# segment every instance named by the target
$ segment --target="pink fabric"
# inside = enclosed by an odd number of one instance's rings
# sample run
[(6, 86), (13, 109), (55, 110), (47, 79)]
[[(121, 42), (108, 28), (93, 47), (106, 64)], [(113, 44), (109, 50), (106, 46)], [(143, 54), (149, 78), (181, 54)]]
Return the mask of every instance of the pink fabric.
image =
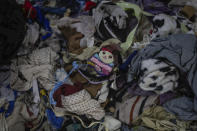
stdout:
[(106, 73), (106, 71), (111, 72), (112, 71), (112, 67), (109, 66), (104, 64), (94, 57), (93, 56), (90, 60), (96, 64), (97, 65), (98, 65), (103, 68)]

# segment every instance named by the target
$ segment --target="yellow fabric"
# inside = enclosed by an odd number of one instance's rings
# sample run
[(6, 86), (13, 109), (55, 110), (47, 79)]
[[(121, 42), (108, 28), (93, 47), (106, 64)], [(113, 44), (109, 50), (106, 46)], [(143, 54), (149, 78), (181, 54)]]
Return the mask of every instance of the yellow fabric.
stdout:
[[(132, 122), (132, 124), (137, 125), (145, 126), (153, 129), (159, 131), (167, 131), (172, 130), (181, 131), (185, 131), (187, 127), (188, 129), (190, 125), (190, 122), (181, 121), (177, 119), (174, 115), (167, 112), (163, 107), (159, 106), (155, 106), (150, 108), (149, 108), (144, 111), (139, 117)], [(173, 120), (172, 119), (177, 122), (175, 124), (169, 120)]]

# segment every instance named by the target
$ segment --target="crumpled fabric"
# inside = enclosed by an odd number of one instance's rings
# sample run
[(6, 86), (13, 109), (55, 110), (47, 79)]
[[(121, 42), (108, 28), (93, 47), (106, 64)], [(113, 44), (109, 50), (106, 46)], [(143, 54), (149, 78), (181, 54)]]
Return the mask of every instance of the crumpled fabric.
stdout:
[(17, 129), (21, 131), (25, 131), (25, 127), (32, 128), (30, 129), (34, 130), (39, 127), (42, 123), (44, 119), (45, 112), (44, 101), (42, 98), (41, 101), (39, 104), (39, 115), (37, 116), (35, 116), (33, 112), (32, 113), (30, 109), (33, 101), (31, 95), (26, 92), (24, 93), (26, 94), (22, 94), (18, 97), (17, 98), (15, 104), (14, 109), (11, 115), (6, 118), (6, 122), (10, 131)]
[(11, 89), (7, 87), (0, 87), (0, 99), (5, 99), (7, 101), (14, 101), (15, 99), (14, 91)]
[(17, 59), (16, 61), (12, 63), (11, 68), (12, 69), (11, 76), (11, 80), (10, 84), (12, 89), (14, 89), (18, 91), (25, 91), (29, 90), (32, 86), (32, 83), (33, 79), (37, 79), (37, 80), (41, 85), (41, 86), (47, 90), (51, 90), (53, 88), (54, 84), (53, 70), (55, 62), (55, 61), (58, 57), (56, 53), (49, 47), (47, 48), (39, 49), (34, 51), (33, 53), (29, 55), (29, 59), (25, 59), (26, 63), (28, 63), (29, 64), (25, 64), (17, 65)]
[(121, 7), (121, 8), (125, 10), (130, 9), (134, 10), (134, 14), (138, 21), (137, 25), (135, 26), (136, 27), (131, 30), (133, 31), (130, 31), (126, 39), (126, 42), (122, 43), (121, 46), (121, 48), (125, 51), (123, 52), (127, 51), (132, 44), (134, 40), (135, 34), (138, 27), (139, 23), (141, 20), (141, 16), (144, 15), (148, 16), (152, 16), (153, 15), (149, 13), (142, 10), (138, 5), (126, 2), (117, 2), (116, 4)]
[(5, 86), (9, 85), (10, 81), (10, 66), (8, 65), (3, 65), (1, 66), (0, 67), (0, 87), (7, 87)]
[(167, 92), (169, 91), (173, 91), (178, 85), (179, 74), (177, 68), (172, 65), (171, 64), (161, 60), (155, 59), (146, 59), (148, 60), (143, 60), (141, 64), (140, 75), (139, 82), (139, 86), (142, 90), (149, 91), (153, 91), (158, 94), (162, 94)]
[(76, 54), (77, 55), (81, 54), (84, 48), (87, 48), (85, 47), (81, 47), (80, 44), (81, 39), (85, 36), (82, 33), (78, 32), (77, 32), (75, 28), (67, 27), (60, 27), (61, 32), (63, 36), (67, 42), (66, 47), (67, 54), (70, 53)]
[(161, 37), (168, 36), (170, 34), (176, 34), (181, 32), (180, 26), (178, 29), (178, 24), (177, 20), (173, 17), (169, 15), (165, 14), (157, 14), (159, 15), (155, 15), (153, 18), (153, 25), (154, 29), (152, 34), (151, 35), (152, 39), (156, 37), (158, 37), (163, 36)]
[(64, 118), (62, 117), (56, 117), (54, 113), (51, 109), (46, 109), (47, 117), (48, 118), (50, 123), (57, 129), (60, 129), (61, 128), (64, 121)]
[(168, 93), (161, 94), (159, 97), (160, 105), (162, 105), (167, 102), (175, 98), (176, 96), (175, 92), (166, 92)]
[[(133, 28), (137, 25), (138, 21), (136, 17), (135, 16), (131, 17), (129, 21), (128, 20), (129, 17), (127, 13), (119, 6), (111, 2), (107, 1), (101, 1), (95, 9), (93, 9), (93, 17), (96, 29), (96, 35), (99, 39), (104, 40), (106, 40), (110, 38), (114, 38), (118, 39), (123, 42), (125, 42), (127, 36)], [(129, 23), (133, 23), (131, 27)]]
[(63, 59), (65, 63), (69, 63), (69, 62), (71, 58), (81, 60), (79, 61), (87, 60), (87, 58), (90, 58), (94, 53), (99, 52), (99, 51), (103, 46), (110, 45), (111, 43), (115, 44), (119, 44), (121, 42), (117, 39), (109, 39), (105, 41), (100, 45), (100, 47), (95, 46), (83, 49), (83, 52), (79, 55), (74, 54), (70, 53), (70, 55), (69, 53), (70, 57), (68, 57), (65, 55), (64, 54)]
[(137, 125), (145, 126), (151, 128), (155, 130), (163, 131), (170, 130), (182, 131), (183, 130), (190, 129), (190, 123), (192, 122), (187, 122), (178, 120), (174, 115), (169, 113), (163, 108), (159, 106), (154, 106), (144, 110), (144, 111), (139, 117), (132, 122), (132, 124)]
[(1, 113), (0, 116), (0, 128), (1, 126), (0, 131), (9, 131), (8, 128), (7, 123), (6, 125), (6, 120), (4, 114)]
[(142, 16), (140, 22), (139, 20), (139, 25), (137, 30), (136, 31), (136, 36), (135, 34), (136, 41), (141, 43), (143, 40), (143, 43), (147, 42), (151, 42), (147, 40), (150, 40), (148, 39), (150, 34), (151, 29), (153, 29), (153, 25), (151, 21), (149, 20), (147, 16), (143, 15)]
[(182, 16), (177, 14), (176, 16), (172, 16), (164, 14), (158, 14), (153, 17), (153, 27), (154, 27), (153, 31), (151, 35), (151, 39), (155, 38), (156, 37), (161, 37), (168, 36), (168, 35), (181, 33), (194, 34), (194, 24), (186, 18)]
[(27, 32), (25, 37), (22, 43), (23, 43), (19, 49), (18, 53), (17, 51), (17, 56), (25, 55), (31, 52), (34, 47), (35, 47), (36, 43), (39, 38), (40, 33), (39, 29), (39, 25), (35, 22), (31, 24), (26, 24), (27, 26)]
[(155, 0), (141, 0), (141, 3), (140, 3), (143, 7), (144, 11), (146, 11), (155, 15), (162, 13), (170, 14), (171, 15), (175, 13), (171, 8), (170, 9), (166, 3)]
[(75, 18), (73, 18), (65, 17), (60, 19), (60, 20), (57, 21), (57, 26), (60, 27), (66, 27), (68, 26), (72, 28), (75, 28), (77, 32), (79, 32), (83, 34), (84, 36), (80, 41), (80, 47), (92, 47), (94, 44), (94, 35), (95, 29), (94, 22), (91, 16), (79, 16)]
[(90, 94), (85, 90), (82, 90), (78, 92), (68, 96), (61, 96), (62, 106), (63, 104), (63, 109), (70, 112), (75, 113), (79, 115), (85, 115), (89, 118), (93, 118), (97, 120), (101, 120), (104, 117), (105, 113), (103, 109), (100, 106), (99, 102), (91, 98)]
[(189, 108), (189, 107), (193, 107), (193, 99), (186, 97), (183, 96), (183, 97), (176, 98), (169, 101), (164, 104), (163, 107), (169, 112), (177, 116), (179, 119), (184, 120), (197, 120), (197, 116), (195, 112), (194, 113), (193, 108)]
[[(56, 82), (57, 81), (63, 81), (68, 75), (68, 73), (63, 69), (65, 68), (58, 68), (55, 73)], [(73, 83), (70, 78), (67, 78), (67, 79), (66, 83), (72, 85), (73, 85)]]
[(27, 115), (28, 117), (28, 114), (26, 110), (22, 110), (24, 107), (25, 109), (25, 104), (22, 102), (17, 101), (15, 104), (15, 107), (13, 112), (12, 115), (11, 115), (7, 118), (6, 119), (7, 124), (9, 128), (9, 130), (12, 130), (17, 129), (21, 131), (25, 131), (25, 127), (24, 125), (25, 121), (24, 117), (21, 117), (21, 115), (24, 116), (22, 115)]
[(71, 9), (71, 15), (74, 15), (79, 13), (85, 4), (85, 0), (71, 0), (73, 1), (67, 0), (58, 0), (56, 3), (56, 7), (61, 8), (61, 7), (65, 7)]
[(129, 125), (134, 120), (141, 114), (142, 114), (144, 110), (145, 110), (151, 106), (155, 104), (156, 104), (156, 99), (157, 101), (158, 97), (157, 95), (153, 96), (149, 96), (145, 97), (141, 96), (136, 96), (129, 98), (130, 97), (126, 97), (126, 99), (122, 99), (124, 100), (120, 103), (116, 103), (116, 108), (115, 115), (120, 121)]
[(174, 7), (179, 6), (180, 7), (181, 6), (182, 7), (186, 5), (188, 5), (194, 7), (196, 10), (197, 8), (197, 1), (193, 0), (172, 0), (167, 4), (171, 7), (172, 7), (176, 6)]
[(26, 17), (28, 18), (35, 19), (37, 15), (37, 11), (36, 10), (33, 6), (29, 0), (25, 0), (23, 7), (25, 12)]
[(129, 95), (134, 96), (138, 95), (143, 96), (148, 96), (155, 95), (155, 92), (151, 91), (147, 91), (143, 90), (140, 88), (139, 87), (137, 83), (138, 82), (134, 83), (131, 85), (126, 85), (129, 86), (128, 91)]
[[(118, 130), (121, 126), (121, 122), (120, 121), (116, 119), (111, 116), (105, 116), (103, 124), (105, 124), (105, 125), (109, 131), (113, 131)], [(103, 126), (100, 126), (98, 130), (98, 131), (102, 131), (100, 130), (104, 128)]]
[(37, 41), (39, 37), (39, 26), (36, 22), (32, 24), (27, 24), (27, 29), (28, 27), (26, 34), (25, 39), (24, 37), (23, 43), (27, 48), (30, 43), (30, 45), (35, 44), (36, 40)]
[(153, 131), (155, 130), (142, 126), (129, 127), (129, 126), (125, 124), (121, 126), (121, 130), (124, 131)]
[(146, 47), (138, 52), (138, 53), (133, 59), (131, 62), (130, 67), (128, 73), (128, 77), (127, 81), (129, 82), (133, 81), (135, 77), (139, 76), (141, 64), (143, 60), (145, 60), (151, 58), (157, 59), (158, 58), (167, 60), (175, 66), (183, 73), (187, 73), (186, 79), (191, 87), (195, 95), (194, 101), (193, 102), (193, 106), (190, 107), (195, 113), (197, 116), (197, 100), (196, 102), (197, 92), (196, 88), (197, 84), (197, 75), (196, 71), (197, 61), (196, 63), (197, 57), (197, 40), (196, 36), (187, 34), (175, 34), (177, 35), (172, 35), (167, 37), (159, 38), (152, 40), (150, 44)]
[(77, 85), (74, 86), (66, 84), (64, 84), (60, 86), (54, 93), (52, 97), (53, 97), (53, 98), (56, 102), (56, 106), (58, 107), (62, 107), (62, 103), (61, 98), (62, 94), (64, 96), (68, 96), (73, 94), (83, 89), (80, 87), (80, 84), (79, 86)]
[(61, 50), (60, 45), (61, 40), (62, 42), (62, 38), (57, 37), (54, 32), (52, 35), (52, 36), (47, 39), (43, 41), (40, 41), (38, 47), (39, 48), (41, 49), (42, 48), (50, 47), (53, 51), (57, 53), (58, 52)]

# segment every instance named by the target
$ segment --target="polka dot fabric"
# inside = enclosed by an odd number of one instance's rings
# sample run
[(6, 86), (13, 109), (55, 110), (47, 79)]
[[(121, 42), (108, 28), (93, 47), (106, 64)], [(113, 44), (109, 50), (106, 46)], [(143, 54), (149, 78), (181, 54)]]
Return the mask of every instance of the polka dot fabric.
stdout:
[(82, 90), (78, 92), (68, 96), (64, 96), (62, 95), (61, 97), (63, 108), (67, 111), (78, 114), (79, 115), (85, 115), (89, 118), (93, 118), (97, 120), (99, 120), (103, 118), (105, 114), (104, 110), (101, 108), (99, 102), (95, 101), (97, 100), (91, 99), (91, 98), (90, 94), (85, 90)]

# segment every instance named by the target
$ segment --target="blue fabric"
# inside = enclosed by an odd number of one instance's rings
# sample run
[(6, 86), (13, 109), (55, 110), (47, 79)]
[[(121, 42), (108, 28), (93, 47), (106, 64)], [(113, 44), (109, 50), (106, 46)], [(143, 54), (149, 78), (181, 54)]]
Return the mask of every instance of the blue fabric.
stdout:
[(86, 0), (78, 0), (78, 1), (76, 0), (56, 0), (57, 9), (58, 8), (64, 7), (68, 9), (68, 7), (71, 11), (71, 15), (76, 14), (78, 14), (80, 12), (81, 8), (81, 7), (83, 4), (84, 3), (79, 1), (85, 1)]
[(40, 39), (45, 40), (48, 38), (52, 35), (52, 30), (50, 26), (49, 20), (45, 18), (41, 11), (40, 7), (36, 6), (38, 7), (35, 7), (35, 8), (37, 12), (37, 19), (38, 21), (48, 33), (46, 35), (42, 36), (42, 38)]
[(137, 53), (137, 51), (134, 51), (127, 59), (124, 63), (119, 66), (119, 69), (125, 71), (123, 70), (127, 70), (128, 69), (128, 65), (132, 62), (131, 61), (133, 58)]
[(85, 5), (86, 1), (87, 0), (76, 0), (77, 4), (78, 2), (80, 6), (80, 9), (83, 9)]
[(66, 11), (66, 8), (65, 7), (59, 8), (45, 7), (41, 7), (41, 10), (46, 13), (49, 13), (58, 15), (63, 16)]
[[(5, 108), (3, 107), (0, 108), (0, 113), (5, 112), (6, 112), (5, 115), (6, 118), (13, 112), (15, 103), (15, 99), (14, 101), (9, 101), (9, 105), (7, 110), (3, 109)], [(17, 91), (14, 91), (14, 94), (16, 100), (17, 95)], [(8, 85), (7, 88), (10, 88), (10, 85)]]
[(15, 101), (10, 101), (9, 104), (8, 108), (5, 114), (5, 117), (7, 117), (12, 113), (14, 109)]
[(193, 99), (186, 97), (181, 97), (179, 98), (173, 99), (167, 102), (163, 105), (166, 110), (171, 113), (177, 116), (179, 119), (184, 120), (197, 120), (197, 113), (194, 111), (192, 107), (194, 106), (193, 101)]
[(54, 127), (57, 129), (60, 129), (62, 126), (64, 119), (63, 117), (56, 117), (54, 113), (51, 109), (46, 109), (47, 117), (49, 121), (52, 125)]
[(56, 83), (54, 88), (50, 91), (49, 96), (50, 104), (55, 105), (56, 105), (56, 101), (53, 99), (53, 95), (56, 90), (62, 85), (63, 85), (68, 78), (72, 73), (74, 71), (78, 69), (80, 65), (79, 66), (75, 60), (72, 64), (73, 68), (72, 69), (69, 73), (65, 78), (64, 81), (61, 81)]
[(49, 94), (50, 104), (55, 105), (56, 105), (56, 101), (53, 99), (53, 95), (58, 88), (62, 85), (63, 85), (63, 82), (59, 82), (57, 83), (56, 83), (54, 88), (51, 90)]

